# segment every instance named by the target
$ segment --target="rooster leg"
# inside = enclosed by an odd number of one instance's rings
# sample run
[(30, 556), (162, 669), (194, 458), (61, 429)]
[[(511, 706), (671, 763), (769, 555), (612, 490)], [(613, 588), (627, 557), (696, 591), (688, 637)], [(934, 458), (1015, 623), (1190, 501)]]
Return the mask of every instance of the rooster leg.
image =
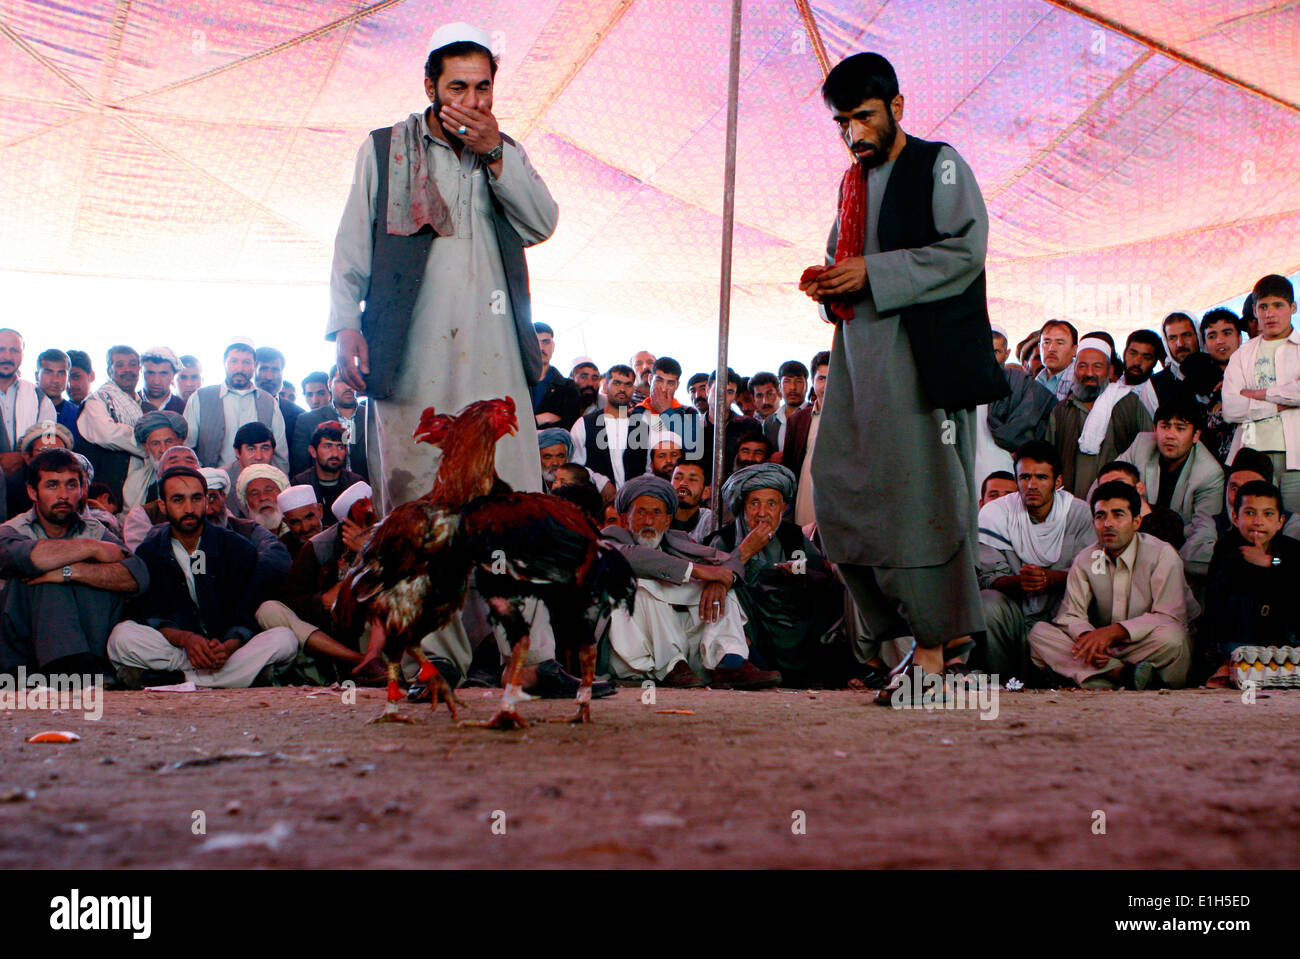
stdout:
[(456, 695), (434, 664), (427, 657), (421, 648), (417, 645), (409, 650), (420, 664), (416, 682), (427, 684), (431, 697), (431, 709), (436, 710), (441, 703), (446, 702), (453, 721), (457, 719), (456, 707), (465, 705)]
[(388, 669), (387, 702), (384, 713), (368, 722), (368, 724), (383, 723), (401, 723), (412, 724), (414, 720), (400, 715), (398, 711), (398, 704), (403, 698), (398, 681), (401, 674), (399, 662), (389, 662)]
[(525, 728), (529, 725), (517, 712), (516, 703), (531, 698), (522, 691), (521, 675), (531, 640), (526, 632), (512, 648), (510, 664), (506, 668), (504, 687), (500, 708), (491, 720), (465, 723), (469, 725), (505, 730)]
[(582, 646), (578, 652), (581, 669), (581, 684), (576, 697), (578, 708), (576, 714), (568, 721), (572, 723), (590, 723), (590, 704), (594, 674), (594, 666), (597, 654), (596, 646)]

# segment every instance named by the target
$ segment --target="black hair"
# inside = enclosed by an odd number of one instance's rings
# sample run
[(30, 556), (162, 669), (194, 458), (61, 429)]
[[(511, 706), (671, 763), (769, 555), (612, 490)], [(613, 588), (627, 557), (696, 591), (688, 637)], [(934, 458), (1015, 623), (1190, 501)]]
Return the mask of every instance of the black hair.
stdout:
[(84, 351), (73, 349), (66, 351), (69, 359), (70, 368), (78, 368), (89, 374), (93, 375), (93, 369), (89, 355)]
[(1141, 508), (1141, 499), (1135, 487), (1118, 480), (1114, 480), (1098, 485), (1093, 492), (1089, 504), (1091, 509), (1095, 511), (1096, 505), (1099, 501), (1118, 499), (1124, 500), (1129, 509), (1132, 516), (1139, 517)]
[(90, 499), (99, 499), (105, 497), (115, 506), (120, 509), (122, 505), (121, 497), (115, 492), (105, 483), (96, 481), (88, 486), (87, 497)]
[(1195, 332), (1197, 328), (1196, 320), (1188, 314), (1182, 311), (1176, 311), (1168, 314), (1162, 321), (1161, 329), (1162, 333), (1166, 331), (1169, 323), (1176, 321), (1184, 321), (1190, 323)]
[(321, 439), (327, 438), (335, 442), (343, 442), (344, 434), (341, 424), (335, 420), (328, 420), (316, 425), (309, 439), (309, 447), (314, 449), (318, 447)]
[(69, 363), (68, 355), (62, 350), (55, 348), (50, 348), (40, 353), (37, 358), (38, 369), (41, 363), (62, 360), (65, 364)]
[(712, 374), (702, 372), (698, 372), (691, 376), (687, 383), (688, 388), (692, 387), (698, 383), (710, 383), (714, 380)]
[(1040, 339), (1042, 333), (1045, 333), (1048, 328), (1054, 326), (1059, 326), (1065, 328), (1069, 333), (1072, 340), (1072, 344), (1077, 345), (1079, 338), (1077, 329), (1073, 324), (1066, 320), (1053, 318), (1046, 321), (1040, 329)]
[(587, 360), (581, 360), (573, 365), (570, 372), (570, 379), (574, 376), (578, 370), (585, 368), (589, 368), (593, 370), (599, 375), (599, 368), (593, 361)]
[(1256, 303), (1261, 299), (1268, 297), (1278, 297), (1290, 304), (1295, 305), (1294, 289), (1291, 283), (1286, 277), (1275, 274), (1269, 274), (1257, 281), (1252, 290), (1252, 303)]
[(261, 347), (254, 350), (255, 363), (259, 364), (268, 362), (278, 360), (282, 368), (286, 364), (286, 359), (283, 353), (279, 350), (273, 347)]
[(44, 450), (36, 455), (25, 465), (25, 481), (28, 486), (35, 488), (39, 486), (41, 472), (51, 473), (74, 472), (80, 475), (83, 483), (87, 480), (83, 465), (76, 455), (67, 449), (57, 447)]
[(1103, 465), (1098, 471), (1096, 475), (1099, 477), (1111, 472), (1121, 472), (1128, 476), (1136, 483), (1141, 481), (1141, 474), (1138, 468), (1133, 464), (1126, 461), (1114, 460)]
[(1244, 471), (1254, 472), (1263, 477), (1265, 481), (1271, 483), (1274, 477), (1274, 468), (1270, 457), (1266, 454), (1249, 447), (1243, 447), (1238, 452), (1225, 472), (1225, 480), (1230, 478), (1234, 473)]
[(1207, 311), (1203, 316), (1200, 323), (1199, 332), (1201, 340), (1204, 341), (1207, 328), (1214, 323), (1227, 322), (1240, 334), (1248, 332), (1243, 320), (1232, 311), (1225, 308), (1219, 307)]
[(989, 473), (981, 483), (980, 494), (981, 500), (986, 494), (989, 481), (997, 479), (1016, 482), (1016, 478), (1011, 473), (1004, 470), (999, 470)]
[(430, 52), (426, 60), (424, 71), (426, 77), (436, 84), (441, 74), (444, 60), (449, 57), (461, 57), (476, 53), (486, 55), (490, 62), (490, 75), (494, 79), (499, 65), (499, 61), (488, 48), (472, 41), (463, 40), (454, 42), (441, 47)]
[(1168, 423), (1175, 417), (1185, 420), (1196, 430), (1204, 430), (1205, 414), (1199, 403), (1185, 389), (1172, 391), (1158, 407), (1152, 417), (1153, 424)]
[[(736, 383), (739, 393), (739, 387), (741, 383), (741, 378), (732, 368), (728, 367), (726, 373), (728, 386), (732, 383)], [(709, 373), (707, 377), (707, 381), (710, 386), (714, 385), (717, 375), (716, 370)]]
[(814, 376), (817, 369), (822, 366), (829, 366), (830, 358), (830, 352), (826, 350), (822, 350), (814, 355), (809, 367)]
[(138, 351), (128, 345), (119, 344), (110, 347), (106, 354), (106, 364), (111, 371), (113, 363), (113, 356), (119, 354), (134, 355), (139, 360), (139, 355)]
[(198, 359), (192, 355), (186, 354), (178, 357), (182, 367), (200, 366), (201, 365)]
[(861, 52), (848, 57), (836, 65), (828, 74), (822, 86), (822, 94), (825, 103), (840, 112), (848, 112), (859, 106), (863, 101), (877, 99), (882, 100), (887, 107), (899, 93), (899, 84), (895, 70), (886, 58), (875, 52)]
[(275, 444), (274, 436), (270, 428), (258, 421), (251, 421), (240, 426), (234, 436), (232, 447), (237, 450), (244, 445), (254, 445), (270, 441), (274, 450)]
[(241, 341), (237, 341), (228, 345), (223, 352), (223, 362), (233, 352), (245, 352), (253, 355), (256, 363), (256, 349), (246, 342)]
[(636, 375), (635, 369), (625, 364), (614, 364), (605, 372), (604, 376), (608, 378), (616, 374), (633, 378), (635, 381)]
[(328, 388), (329, 374), (321, 371), (313, 371), (303, 378), (301, 382), (302, 389), (305, 391), (308, 383), (313, 382), (324, 382)]
[(1135, 342), (1154, 347), (1156, 361), (1163, 363), (1167, 356), (1167, 350), (1161, 337), (1152, 330), (1143, 328), (1132, 331), (1126, 339), (1126, 348)]
[(1039, 462), (1047, 463), (1052, 469), (1054, 480), (1063, 474), (1063, 463), (1061, 455), (1055, 446), (1045, 440), (1037, 439), (1032, 439), (1019, 446), (1013, 456), (1013, 468), (1018, 472), (1018, 464), (1023, 459), (1029, 459)]
[(554, 336), (554, 330), (550, 325), (543, 322), (538, 321), (533, 323), (534, 333), (544, 333)]
[(652, 368), (652, 372), (662, 372), (675, 377), (680, 378), (682, 370), (680, 363), (671, 357), (660, 357), (655, 360)]
[(1271, 497), (1274, 501), (1280, 515), (1283, 511), (1282, 496), (1279, 488), (1270, 482), (1259, 480), (1252, 480), (1238, 488), (1233, 506), (1234, 513), (1239, 513), (1246, 496)]
[[(602, 496), (592, 482), (566, 484), (551, 490), (549, 494), (571, 503), (579, 508), (595, 525), (599, 530), (604, 524), (604, 505)], [(574, 467), (583, 468), (577, 464), (565, 464), (564, 468)]]
[(198, 479), (206, 496), (208, 489), (206, 477), (196, 468), (184, 465), (169, 467), (159, 478), (158, 483), (159, 497), (165, 500), (165, 485), (168, 480), (175, 477), (183, 476)]
[[(699, 468), (703, 475), (703, 480), (706, 487), (711, 486), (711, 477), (712, 461), (711, 457), (702, 457), (698, 459), (682, 459), (676, 466), (686, 466)], [(745, 439), (752, 438), (746, 435)]]
[(749, 384), (751, 391), (759, 386), (766, 385), (770, 385), (779, 388), (779, 382), (777, 376), (773, 373), (767, 371), (764, 371), (753, 374), (749, 379)]
[(807, 379), (809, 375), (807, 367), (801, 362), (797, 360), (787, 360), (781, 364), (778, 370), (778, 375), (783, 378), (788, 377), (802, 377)]

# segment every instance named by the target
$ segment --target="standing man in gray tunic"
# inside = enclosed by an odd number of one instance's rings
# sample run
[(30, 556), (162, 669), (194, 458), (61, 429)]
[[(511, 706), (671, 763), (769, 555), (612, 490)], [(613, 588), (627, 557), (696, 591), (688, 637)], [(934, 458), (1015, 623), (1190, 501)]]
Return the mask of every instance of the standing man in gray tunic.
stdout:
[[(519, 143), (500, 133), (492, 108), (496, 62), (487, 32), (456, 22), (436, 30), (425, 67), (424, 92), (432, 105), (390, 127), (373, 131), (358, 152), (353, 181), (337, 235), (331, 278), (331, 314), (325, 337), (336, 340), (339, 375), (358, 392), (366, 392), (369, 473), (379, 514), (428, 492), (437, 469), (437, 453), (411, 439), (424, 407), (451, 414), (474, 400), (510, 395), (522, 414), (532, 408), (529, 387), (540, 378), (542, 361), (531, 318), (524, 248), (547, 239), (556, 227), (558, 207)], [(541, 491), (533, 418), (521, 415), (518, 435), (500, 440), (496, 461), (498, 474), (517, 490)]]
[[(970, 634), (985, 629), (976, 574), (978, 551), (972, 408), (1004, 397), (1009, 390), (994, 356), (985, 295), (986, 211), (974, 174), (951, 146), (906, 135), (898, 126), (905, 106), (892, 65), (877, 53), (849, 56), (829, 73), (821, 92), (854, 159), (841, 184), (838, 215), (827, 246), (827, 265), (808, 268), (799, 288), (822, 304), (823, 317), (835, 325), (823, 419), (811, 466), (815, 510), (828, 557), (838, 565), (875, 642), (913, 636), (916, 648), (910, 669), (933, 673), (963, 670), (960, 659), (970, 648)], [(891, 702), (888, 690), (877, 702)]]

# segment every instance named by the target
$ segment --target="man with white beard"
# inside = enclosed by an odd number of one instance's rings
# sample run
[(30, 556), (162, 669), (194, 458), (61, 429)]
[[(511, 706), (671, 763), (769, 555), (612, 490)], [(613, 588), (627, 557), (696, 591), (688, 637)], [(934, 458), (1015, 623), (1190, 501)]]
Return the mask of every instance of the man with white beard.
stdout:
[(574, 441), (568, 430), (556, 426), (538, 431), (538, 441), (541, 470), (545, 490), (550, 491), (555, 481), (557, 468), (568, 462), (573, 453)]
[(129, 510), (138, 505), (142, 505), (158, 498), (157, 477), (162, 474), (158, 466), (160, 458), (169, 449), (183, 443), (188, 431), (188, 425), (182, 416), (176, 412), (164, 410), (154, 410), (143, 414), (133, 427), (135, 441), (145, 454), (143, 458), (133, 458), (128, 473), (123, 494), (123, 506)]
[[(257, 570), (264, 599), (278, 598), (282, 586), (292, 565), (293, 555), (288, 547), (268, 524), (276, 517), (266, 515), (265, 523), (233, 515), (226, 506), (230, 483), (228, 471), (216, 468), (200, 468), (200, 472), (207, 482), (207, 502), (205, 517), (208, 524), (230, 529), (244, 537), (258, 550)], [(259, 481), (273, 486), (274, 477)], [(280, 522), (281, 529), (287, 529), (287, 524)], [(261, 486), (256, 493), (260, 498)]]
[(629, 480), (620, 490), (615, 501), (620, 525), (606, 527), (601, 534), (616, 543), (636, 575), (638, 584), (633, 613), (615, 609), (610, 623), (611, 671), (616, 678), (636, 681), (651, 679), (667, 687), (687, 688), (705, 685), (698, 673), (709, 671), (713, 688), (757, 689), (780, 684), (780, 672), (760, 670), (748, 660), (748, 645), (743, 628), (746, 618), (732, 587), (745, 568), (739, 558), (692, 541), (686, 534), (669, 528), (677, 507), (677, 497), (670, 482), (649, 473)]
[(237, 498), (248, 518), (256, 521), (278, 538), (288, 530), (278, 505), (278, 495), (290, 486), (289, 478), (277, 467), (266, 464), (258, 464), (243, 468), (236, 483)]

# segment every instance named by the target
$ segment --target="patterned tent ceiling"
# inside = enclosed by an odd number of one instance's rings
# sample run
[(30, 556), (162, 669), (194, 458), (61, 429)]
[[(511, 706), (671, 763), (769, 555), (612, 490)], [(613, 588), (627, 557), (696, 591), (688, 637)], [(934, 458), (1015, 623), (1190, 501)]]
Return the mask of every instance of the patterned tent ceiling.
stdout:
[[(422, 107), (421, 73), (428, 35), (444, 21), (468, 18), (492, 32), (502, 60), (495, 107), (503, 129), (522, 139), (561, 205), (560, 229), (530, 256), (537, 300), (660, 330), (715, 322), (720, 247), (729, 5), (719, 0), (513, 0), (295, 4), (204, 0), (70, 4), (48, 0), (0, 0), (0, 269), (185, 280), (323, 285), (357, 146), (367, 131)], [(1219, 302), (1244, 291), (1261, 273), (1300, 270), (1300, 10), (1281, 0), (1006, 0), (812, 0), (810, 9), (831, 61), (862, 49), (879, 50), (895, 63), (907, 101), (904, 129), (958, 146), (982, 184), (992, 220), (989, 280), (992, 313), (1018, 336), (1054, 313), (1118, 331), (1151, 323), (1171, 307)], [(794, 286), (803, 266), (820, 260), (845, 157), (821, 100), (813, 39), (794, 0), (748, 0), (743, 30), (733, 317), (737, 331), (821, 344), (826, 333)]]

